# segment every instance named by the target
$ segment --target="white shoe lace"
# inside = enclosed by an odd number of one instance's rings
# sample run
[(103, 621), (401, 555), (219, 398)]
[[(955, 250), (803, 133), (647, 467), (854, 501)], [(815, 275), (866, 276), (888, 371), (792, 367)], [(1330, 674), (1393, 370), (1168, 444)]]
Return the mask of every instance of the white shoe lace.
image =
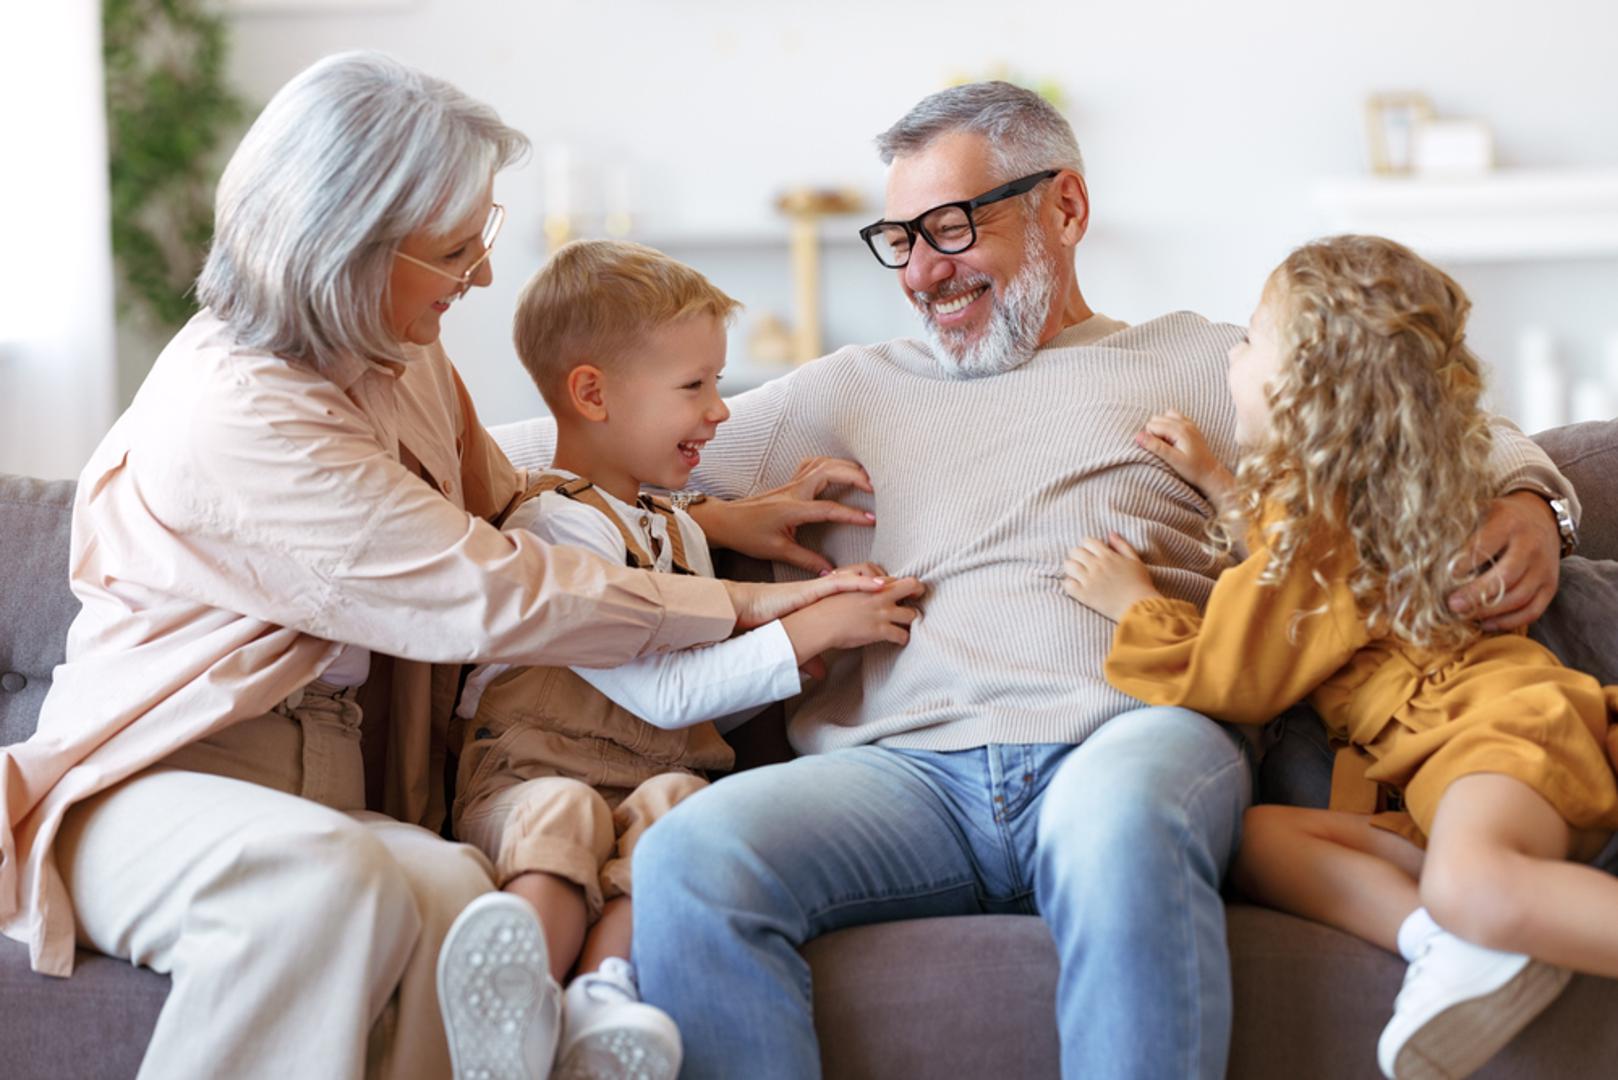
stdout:
[(640, 1002), (640, 997), (633, 967), (628, 961), (615, 957), (605, 959), (597, 971), (583, 976), (585, 993), (591, 1000), (599, 1003), (618, 1002)]

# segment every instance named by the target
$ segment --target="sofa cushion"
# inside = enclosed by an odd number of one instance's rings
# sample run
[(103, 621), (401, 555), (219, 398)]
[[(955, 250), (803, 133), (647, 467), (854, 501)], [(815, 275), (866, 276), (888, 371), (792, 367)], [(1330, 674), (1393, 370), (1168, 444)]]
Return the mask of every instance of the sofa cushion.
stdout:
[(30, 971), (27, 946), (0, 936), (0, 1052), (0, 1074), (13, 1080), (50, 1080), (70, 1076), (78, 1080), (126, 1080), (135, 1076), (170, 988), (169, 977), (82, 949), (77, 954), (71, 979), (44, 976)]
[(1529, 635), (1550, 649), (1565, 665), (1593, 675), (1605, 685), (1618, 684), (1618, 560), (1595, 561), (1574, 554), (1562, 560), (1558, 591), (1543, 616), (1530, 628)]
[(1618, 559), (1618, 420), (1584, 422), (1548, 430), (1532, 436), (1573, 485), (1582, 504), (1582, 515), (1579, 528), (1579, 554), (1594, 560)]
[(810, 941), (802, 950), (812, 969), (813, 1014), (822, 1054), (823, 1073), (830, 1080), (858, 1080), (895, 1077), (1058, 1077), (1059, 1049), (1054, 1021), (1057, 966), (1055, 947), (1044, 920), (1026, 915), (984, 915), (909, 920), (844, 929)]
[(0, 590), (0, 745), (23, 741), (32, 733), (55, 666), (63, 660), (67, 630), (80, 605), (68, 587), (69, 526), (75, 485), (71, 480), (50, 482), (0, 473), (0, 551), (6, 552), (5, 584)]
[[(949, 1076), (1057, 1077), (1060, 1073), (1054, 1018), (1057, 969), (1055, 946), (1042, 919), (1025, 916), (975, 915), (914, 920), (841, 930), (811, 941), (802, 952), (811, 965), (814, 1018), (827, 1080)], [(1376, 1037), (1388, 1018), (1405, 969), (1398, 957), (1346, 933), (1272, 910), (1233, 901), (1226, 910), (1235, 1021), (1227, 1075), (1232, 1080), (1357, 1080), (1376, 1076)], [(1580, 975), (1553, 1006), (1475, 1075), (1477, 1080), (1506, 1080), (1514, 1077), (1609, 1076), (1618, 1050), (1618, 1027), (1607, 1022), (1618, 1005), (1618, 981)]]
[[(1248, 904), (1230, 903), (1226, 911), (1236, 1018), (1228, 1070), (1230, 1079), (1307, 1077), (1311, 1080), (1358, 1080), (1379, 1075), (1375, 1060), (1377, 1034), (1388, 1019), (1406, 967), (1398, 957), (1353, 936), (1307, 920)], [(1618, 1047), (1618, 1027), (1609, 1022), (1618, 1001), (1618, 980), (1577, 975), (1562, 997), (1474, 1075), (1474, 1080), (1504, 1080), (1508, 1078), (1611, 1076)]]

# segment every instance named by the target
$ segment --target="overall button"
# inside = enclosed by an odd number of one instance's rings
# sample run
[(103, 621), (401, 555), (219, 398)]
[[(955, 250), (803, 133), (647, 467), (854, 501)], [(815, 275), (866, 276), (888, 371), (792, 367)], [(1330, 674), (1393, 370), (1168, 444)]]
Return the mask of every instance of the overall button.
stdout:
[(16, 693), (22, 691), (27, 685), (27, 678), (18, 672), (7, 672), (0, 676), (0, 689), (10, 693)]

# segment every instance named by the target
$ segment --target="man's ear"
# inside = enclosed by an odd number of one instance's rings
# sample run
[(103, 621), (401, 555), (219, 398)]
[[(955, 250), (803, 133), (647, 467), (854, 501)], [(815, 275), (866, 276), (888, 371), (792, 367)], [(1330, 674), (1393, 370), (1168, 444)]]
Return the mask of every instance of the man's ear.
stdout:
[(1083, 177), (1071, 170), (1064, 170), (1052, 180), (1056, 195), (1052, 201), (1060, 214), (1060, 239), (1065, 246), (1076, 246), (1087, 232), (1089, 213), (1089, 202), (1087, 186)]
[(605, 399), (605, 385), (606, 377), (602, 370), (592, 364), (580, 364), (569, 371), (565, 384), (565, 399), (574, 412), (586, 421), (597, 423), (605, 422), (608, 418), (608, 411)]

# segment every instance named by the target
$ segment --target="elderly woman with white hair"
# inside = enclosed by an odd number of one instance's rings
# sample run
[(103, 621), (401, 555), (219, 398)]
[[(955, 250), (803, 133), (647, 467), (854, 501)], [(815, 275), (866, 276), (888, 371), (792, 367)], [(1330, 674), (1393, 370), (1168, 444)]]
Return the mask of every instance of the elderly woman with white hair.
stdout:
[[(346, 54), (319, 62), (282, 88), (245, 136), (218, 186), (215, 241), (198, 285), (204, 308), (174, 339), (80, 476), (73, 514), (70, 584), (83, 604), (32, 740), (0, 751), (0, 914), (5, 932), (29, 944), (36, 971), (69, 975), (76, 942), (173, 976), (141, 1073), (142, 1077), (448, 1076), (451, 1064), (434, 983), (438, 947), (459, 910), (493, 885), (484, 856), (429, 832), (442, 818), (443, 735), (461, 663), (613, 665), (647, 651), (708, 643), (833, 591), (866, 585), (841, 577), (783, 587), (643, 574), (490, 525), (525, 484), (491, 441), (438, 341), (440, 321), (467, 288), (490, 283), (489, 252), (503, 213), (492, 201), (493, 176), (527, 149), (525, 138), (451, 86), (377, 54)], [(386, 731), (373, 798), (390, 816), (368, 811), (358, 703), (362, 683), (372, 731)]]

